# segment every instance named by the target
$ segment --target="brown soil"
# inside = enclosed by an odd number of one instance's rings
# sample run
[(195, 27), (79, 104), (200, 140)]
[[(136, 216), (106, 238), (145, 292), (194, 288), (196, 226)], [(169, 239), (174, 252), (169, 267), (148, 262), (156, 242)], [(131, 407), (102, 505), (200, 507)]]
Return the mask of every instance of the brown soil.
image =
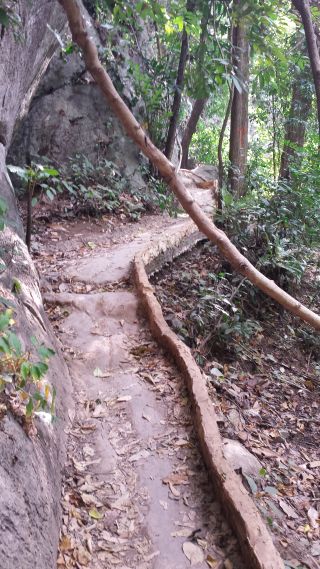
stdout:
[[(201, 245), (185, 255), (154, 277), (155, 288), (168, 322), (192, 349), (195, 357), (207, 374), (208, 386), (219, 418), (222, 436), (237, 440), (260, 460), (261, 468), (250, 476), (242, 473), (243, 482), (249, 490), (276, 539), (277, 546), (288, 567), (319, 567), (320, 547), (319, 512), (320, 495), (319, 490), (320, 473), (319, 434), (320, 417), (319, 394), (320, 390), (319, 341), (307, 328), (268, 300), (259, 298), (258, 306), (251, 301), (251, 311), (248, 301), (242, 302), (247, 314), (259, 327), (244, 337), (239, 328), (227, 336), (223, 327), (224, 318), (221, 314), (221, 296), (229, 301), (238, 285), (232, 278), (217, 280), (216, 275), (224, 270), (213, 246)], [(308, 302), (318, 303), (315, 273), (306, 276), (304, 288), (295, 292)], [(231, 301), (237, 303), (236, 294)], [(204, 305), (206, 295), (209, 303)]]

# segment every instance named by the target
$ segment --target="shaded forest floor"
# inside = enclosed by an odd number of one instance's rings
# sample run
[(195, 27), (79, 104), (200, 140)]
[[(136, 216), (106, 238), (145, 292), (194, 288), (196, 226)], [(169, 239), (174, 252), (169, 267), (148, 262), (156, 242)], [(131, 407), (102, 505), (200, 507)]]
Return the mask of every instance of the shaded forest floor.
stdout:
[[(219, 426), (223, 437), (240, 441), (260, 462), (261, 469), (249, 476), (242, 473), (243, 482), (248, 488), (271, 530), (275, 535), (282, 555), (289, 567), (317, 567), (320, 559), (319, 509), (320, 503), (320, 466), (319, 443), (320, 411), (319, 399), (320, 387), (320, 346), (319, 337), (268, 299), (239, 295), (239, 287), (211, 244), (201, 244), (165, 268), (152, 279), (167, 321), (178, 335), (192, 348), (194, 356), (206, 374), (209, 389), (219, 417)], [(319, 310), (319, 278), (314, 269), (310, 269), (300, 290), (293, 293), (315, 310)], [(244, 318), (234, 318), (231, 314), (241, 314)]]

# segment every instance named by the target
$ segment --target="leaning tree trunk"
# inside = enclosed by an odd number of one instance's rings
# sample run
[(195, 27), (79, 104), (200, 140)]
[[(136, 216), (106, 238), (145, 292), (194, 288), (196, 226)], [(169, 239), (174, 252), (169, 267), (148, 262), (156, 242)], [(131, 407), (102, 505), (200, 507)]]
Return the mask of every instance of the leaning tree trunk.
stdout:
[(236, 74), (240, 81), (242, 87), (235, 86), (232, 101), (231, 111), (230, 140), (229, 156), (230, 160), (229, 179), (229, 185), (232, 193), (238, 198), (245, 194), (245, 178), (247, 162), (248, 142), (248, 94), (249, 72), (249, 46), (246, 27), (243, 23), (239, 22), (233, 29), (232, 39), (233, 47), (233, 68), (236, 69)]
[(289, 115), (285, 123), (284, 144), (281, 159), (279, 177), (288, 180), (291, 178), (291, 165), (294, 164), (295, 168), (299, 167), (300, 159), (297, 147), (303, 147), (305, 139), (306, 125), (312, 106), (312, 92), (309, 85), (310, 68), (307, 65), (304, 70), (298, 72), (293, 82), (292, 91), (292, 97)]
[(198, 122), (208, 99), (207, 97), (205, 98), (196, 99), (193, 105), (192, 111), (184, 131), (181, 143), (182, 155), (181, 168), (188, 168), (189, 154), (189, 149), (193, 135), (196, 131)]
[[(52, 30), (61, 31), (65, 24), (65, 15), (56, 2), (19, 0), (10, 6), (19, 15), (21, 23), (16, 28), (2, 27), (0, 41), (0, 195), (6, 202), (8, 209), (6, 230), (0, 232), (0, 256), (6, 268), (1, 273), (1, 312), (8, 301), (13, 303), (17, 332), (26, 350), (31, 350), (30, 337), (35, 336), (47, 346), (56, 346), (43, 309), (37, 273), (22, 238), (23, 230), (19, 216), (12, 186), (6, 168), (6, 157), (16, 122), (26, 111), (32, 96), (58, 44), (57, 40)], [(39, 569), (55, 567), (60, 521), (61, 471), (64, 460), (64, 425), (65, 407), (69, 400), (68, 390), (69, 386), (68, 371), (59, 354), (59, 349), (55, 347), (57, 354), (51, 362), (48, 380), (57, 387), (57, 414), (59, 419), (52, 428), (38, 424), (38, 436), (34, 439), (28, 438), (21, 425), (9, 410), (0, 420), (0, 510), (1, 514), (0, 551), (0, 569)], [(14, 279), (20, 281), (21, 291), (15, 295), (11, 292)]]
[[(170, 161), (173, 152), (178, 121), (184, 83), (185, 70), (188, 56), (188, 36), (185, 26), (182, 34), (180, 54), (177, 76), (173, 101), (171, 112), (171, 115), (165, 148), (164, 154)], [(194, 4), (194, 0), (187, 0), (186, 10), (189, 12), (193, 10)]]
[(305, 33), (310, 62), (315, 88), (317, 104), (318, 123), (319, 133), (319, 145), (320, 143), (320, 55), (315, 27), (312, 18), (309, 0), (292, 0), (293, 4), (299, 13), (303, 24)]
[(288, 310), (310, 324), (316, 329), (320, 331), (320, 316), (319, 316), (296, 300), (257, 270), (237, 249), (230, 241), (224, 232), (218, 229), (202, 210), (184, 186), (174, 167), (161, 151), (155, 147), (122, 99), (116, 90), (108, 74), (100, 62), (96, 46), (88, 34), (85, 22), (81, 15), (78, 0), (59, 0), (67, 15), (74, 42), (82, 49), (84, 58), (87, 68), (103, 93), (109, 105), (120, 121), (129, 137), (135, 142), (145, 155), (154, 165), (175, 194), (184, 209), (191, 217), (202, 233), (215, 243), (223, 257), (227, 259), (233, 268)]

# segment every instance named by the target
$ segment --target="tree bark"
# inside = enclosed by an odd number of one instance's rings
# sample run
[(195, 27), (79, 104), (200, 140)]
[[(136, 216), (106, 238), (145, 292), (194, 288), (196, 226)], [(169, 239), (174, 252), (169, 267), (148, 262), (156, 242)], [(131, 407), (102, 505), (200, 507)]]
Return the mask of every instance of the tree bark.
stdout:
[(193, 105), (192, 111), (186, 126), (184, 132), (181, 143), (182, 152), (182, 156), (181, 167), (188, 169), (189, 149), (193, 134), (196, 132), (197, 125), (201, 115), (208, 99), (207, 97), (205, 98), (196, 99)]
[(317, 104), (318, 123), (319, 133), (319, 145), (320, 143), (320, 54), (318, 46), (316, 33), (312, 19), (309, 0), (292, 0), (293, 4), (299, 13), (302, 21), (305, 33), (307, 46), (310, 62), (315, 88)]
[[(178, 123), (179, 113), (181, 104), (183, 87), (184, 85), (184, 77), (188, 54), (188, 35), (184, 26), (182, 36), (180, 54), (177, 76), (174, 95), (168, 132), (164, 154), (170, 161), (173, 153), (176, 132)], [(188, 12), (192, 10), (194, 5), (194, 0), (188, 0), (186, 8)]]
[(300, 159), (295, 147), (304, 147), (306, 127), (306, 122), (310, 113), (312, 105), (312, 93), (308, 82), (310, 71), (308, 66), (303, 70), (298, 72), (293, 82), (292, 89), (292, 99), (288, 118), (285, 123), (284, 144), (281, 160), (279, 175), (280, 178), (289, 180), (291, 177), (291, 166), (294, 162), (296, 168), (299, 167)]
[(229, 179), (229, 185), (232, 193), (238, 198), (245, 194), (245, 178), (247, 162), (248, 142), (248, 94), (249, 72), (249, 47), (246, 26), (240, 22), (233, 29), (232, 37), (233, 49), (233, 68), (237, 70), (236, 74), (244, 88), (240, 90), (235, 87), (232, 101), (231, 112), (230, 139), (230, 145), (229, 156), (230, 160)]
[(227, 237), (225, 233), (216, 227), (213, 222), (209, 219), (186, 189), (172, 164), (159, 149), (155, 147), (117, 92), (109, 76), (99, 60), (97, 49), (87, 32), (85, 22), (82, 18), (77, 0), (59, 0), (67, 15), (74, 42), (82, 49), (85, 62), (88, 70), (101, 89), (108, 103), (122, 124), (127, 134), (139, 147), (145, 155), (154, 165), (175, 194), (182, 206), (198, 227), (200, 231), (216, 244), (223, 257), (227, 259), (231, 266), (285, 308), (305, 321), (316, 329), (320, 331), (320, 317), (291, 296), (262, 274), (240, 253)]

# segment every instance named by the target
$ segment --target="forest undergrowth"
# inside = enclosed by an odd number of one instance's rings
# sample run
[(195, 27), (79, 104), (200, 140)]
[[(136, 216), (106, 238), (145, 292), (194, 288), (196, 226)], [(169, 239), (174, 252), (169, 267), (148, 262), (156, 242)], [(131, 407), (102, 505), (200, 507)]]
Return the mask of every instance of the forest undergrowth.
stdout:
[[(256, 292), (244, 279), (232, 273), (212, 245), (206, 242), (199, 245), (154, 276), (152, 280), (167, 321), (180, 338), (190, 347), (195, 358), (205, 374), (209, 392), (215, 407), (222, 436), (237, 440), (259, 459), (261, 467), (253, 476), (241, 473), (244, 482), (277, 540), (280, 551), (288, 567), (313, 567), (311, 559), (319, 555), (320, 546), (317, 508), (319, 500), (320, 464), (318, 453), (318, 436), (320, 421), (319, 395), (320, 391), (320, 338), (306, 326), (281, 309), (269, 299)], [(295, 294), (299, 300), (319, 311), (319, 280), (317, 276), (317, 265), (315, 257), (305, 273), (300, 285), (295, 286)]]

